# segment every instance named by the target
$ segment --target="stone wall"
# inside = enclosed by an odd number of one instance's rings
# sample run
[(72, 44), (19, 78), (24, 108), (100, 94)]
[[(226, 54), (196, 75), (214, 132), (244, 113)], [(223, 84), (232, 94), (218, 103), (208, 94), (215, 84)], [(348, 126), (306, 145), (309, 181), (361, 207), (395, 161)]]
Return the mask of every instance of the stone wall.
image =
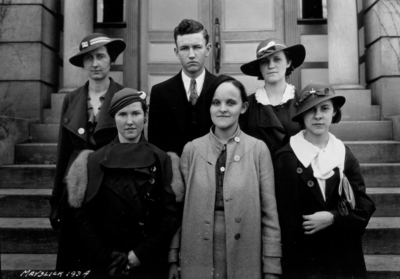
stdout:
[(40, 122), (42, 118), (42, 108), (50, 106), (50, 94), (57, 91), (59, 77), (58, 73), (59, 65), (59, 22), (60, 0), (0, 0), (0, 102), (8, 101), (12, 103), (17, 118), (24, 118)]
[(397, 0), (383, 0), (375, 1), (369, 0), (364, 2), (365, 18), (364, 16), (365, 32), (366, 58), (366, 80), (369, 88), (372, 89), (372, 103), (381, 106), (381, 116), (383, 119), (400, 114), (400, 2)]

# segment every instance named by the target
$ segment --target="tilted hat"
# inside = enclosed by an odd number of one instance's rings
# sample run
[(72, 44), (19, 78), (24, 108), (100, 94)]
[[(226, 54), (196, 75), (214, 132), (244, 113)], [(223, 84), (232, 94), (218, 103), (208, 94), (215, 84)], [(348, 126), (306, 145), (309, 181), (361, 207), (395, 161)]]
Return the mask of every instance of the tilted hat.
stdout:
[(145, 103), (146, 101), (146, 97), (147, 97), (146, 93), (142, 91), (138, 91), (134, 89), (129, 88), (125, 88), (115, 93), (111, 101), (110, 107), (109, 109), (109, 113), (112, 118), (114, 118), (118, 111), (131, 104), (136, 102), (140, 102)]
[(332, 87), (328, 84), (314, 82), (308, 85), (301, 91), (300, 96), (295, 106), (298, 108), (295, 116), (292, 117), (292, 121), (297, 122), (301, 122), (302, 114), (318, 104), (331, 99), (335, 101), (335, 105), (339, 108), (343, 106), (346, 100), (344, 96), (336, 96), (334, 91)]
[(69, 59), (70, 63), (75, 66), (79, 67), (83, 67), (83, 59), (86, 54), (102, 46), (107, 46), (110, 55), (111, 57), (111, 53), (115, 55), (115, 59), (121, 53), (123, 52), (126, 46), (125, 42), (119, 39), (112, 39), (103, 34), (99, 33), (93, 33), (83, 38), (79, 46), (80, 52)]
[(256, 52), (256, 59), (252, 61), (242, 65), (240, 68), (243, 73), (250, 76), (259, 76), (260, 72), (260, 67), (259, 62), (265, 58), (279, 51), (283, 51), (284, 50), (289, 53), (289, 54), (293, 68), (297, 68), (299, 66), (303, 63), (305, 59), (306, 53), (305, 47), (301, 44), (294, 45), (288, 48), (283, 41), (275, 38), (271, 38), (263, 41), (258, 45)]

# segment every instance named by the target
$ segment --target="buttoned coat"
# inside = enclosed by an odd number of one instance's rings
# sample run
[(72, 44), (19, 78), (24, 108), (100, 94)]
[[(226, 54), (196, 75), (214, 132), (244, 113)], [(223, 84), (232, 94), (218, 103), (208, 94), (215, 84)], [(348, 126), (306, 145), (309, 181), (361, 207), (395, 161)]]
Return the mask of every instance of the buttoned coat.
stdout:
[(99, 112), (99, 117), (93, 137), (97, 144), (94, 146), (90, 144), (86, 127), (88, 119), (87, 114), (87, 102), (89, 81), (83, 86), (65, 95), (62, 107), (58, 143), (56, 170), (51, 200), (52, 210), (50, 218), (61, 218), (61, 228), (56, 266), (57, 270), (79, 270), (84, 264), (85, 259), (77, 233), (77, 228), (72, 214), (69, 209), (67, 201), (66, 188), (64, 180), (69, 168), (82, 149), (99, 149), (113, 140), (117, 134), (117, 130), (115, 124), (115, 120), (108, 115), (108, 110), (111, 100), (115, 93), (124, 88), (123, 86), (115, 82), (110, 77), (110, 84), (101, 108)]
[[(236, 135), (228, 141), (226, 146), (227, 154), (226, 167), (223, 184), (224, 209), (225, 215), (227, 270), (228, 278), (262, 278), (263, 273), (281, 274), (280, 258), (281, 254), (280, 233), (275, 196), (273, 167), (268, 149), (263, 142), (247, 135), (238, 129)], [(180, 261), (182, 278), (213, 278), (213, 229), (215, 197), (216, 193), (215, 165), (224, 145), (216, 139), (212, 132), (210, 133), (187, 144), (181, 156), (180, 167), (186, 189), (185, 194), (181, 238), (181, 257)]]
[[(341, 216), (336, 208), (339, 199), (338, 188), (340, 180), (339, 169), (335, 167), (333, 176), (326, 180), (326, 201), (324, 200), (317, 180), (314, 176), (311, 165), (305, 168), (297, 158), (290, 145), (288, 144), (276, 153), (275, 170), (276, 188), (280, 222), (282, 233), (282, 243), (283, 247), (282, 260), (282, 266), (284, 278), (309, 278), (307, 273), (317, 272), (331, 277), (319, 277), (323, 278), (366, 278), (366, 270), (361, 242), (361, 238), (372, 214), (375, 210), (374, 202), (365, 194), (365, 185), (358, 162), (347, 146), (345, 156), (344, 173), (351, 185), (355, 195), (356, 207), (348, 216)], [(320, 211), (328, 211), (334, 215), (334, 224), (312, 235), (305, 235), (302, 225), (303, 221), (302, 215), (310, 215)]]
[(290, 137), (298, 133), (301, 129), (300, 123), (291, 121), (292, 117), (296, 115), (296, 110), (295, 103), (300, 94), (299, 90), (295, 90), (295, 98), (288, 100), (285, 104), (275, 106), (267, 105), (263, 105), (257, 102), (254, 93), (248, 97), (249, 106), (245, 113), (240, 116), (240, 128), (246, 133), (254, 137), (263, 141), (268, 147), (273, 157), (275, 152), (289, 142)]
[[(185, 110), (188, 104), (187, 92), (186, 92), (182, 78), (182, 71), (168, 80), (153, 86), (151, 91), (150, 100), (148, 134), (148, 140), (165, 152), (172, 151), (180, 156), (186, 143), (196, 138), (204, 135), (208, 133), (210, 127), (204, 127), (200, 117), (204, 113), (209, 113), (209, 111), (203, 111), (203, 104), (204, 96), (211, 82), (216, 77), (205, 69), (205, 77), (202, 90), (195, 106), (197, 114), (196, 119), (187, 118)], [(192, 121), (200, 122), (193, 124), (199, 126), (199, 131), (194, 134), (190, 134), (187, 130), (188, 125), (192, 125)]]

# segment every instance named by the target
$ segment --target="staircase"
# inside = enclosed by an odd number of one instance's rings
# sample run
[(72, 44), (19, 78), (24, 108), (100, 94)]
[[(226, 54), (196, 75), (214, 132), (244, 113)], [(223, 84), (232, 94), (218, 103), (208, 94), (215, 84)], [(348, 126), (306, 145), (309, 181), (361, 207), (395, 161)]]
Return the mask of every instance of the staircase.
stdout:
[[(63, 94), (52, 94), (52, 108), (44, 110), (44, 124), (33, 124), (30, 129), (31, 143), (20, 144), (16, 146), (15, 165), (0, 166), (0, 199), (1, 257), (2, 278), (17, 278), (25, 269), (38, 270), (53, 270), (55, 265), (58, 235), (52, 230), (47, 217), (51, 209), (46, 198), (50, 196), (55, 169), (57, 138)], [(347, 102), (342, 111), (343, 115), (341, 123), (332, 126), (332, 132), (348, 146), (359, 160), (367, 188), (367, 193), (371, 196), (377, 207), (363, 238), (365, 257), (370, 278), (400, 278), (400, 142), (393, 140), (392, 121), (380, 121), (380, 107), (371, 105), (371, 92), (367, 90), (337, 90), (336, 94), (346, 96)]]

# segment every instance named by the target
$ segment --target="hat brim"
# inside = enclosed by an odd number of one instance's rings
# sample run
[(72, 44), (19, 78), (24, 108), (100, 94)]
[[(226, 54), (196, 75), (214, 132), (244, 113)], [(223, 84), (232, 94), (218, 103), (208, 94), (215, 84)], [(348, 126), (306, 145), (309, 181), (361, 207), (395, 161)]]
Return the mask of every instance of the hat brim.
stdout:
[(243, 73), (250, 76), (259, 76), (260, 72), (260, 67), (259, 62), (269, 56), (279, 51), (285, 51), (289, 53), (291, 59), (291, 65), (295, 68), (299, 67), (304, 61), (305, 60), (306, 52), (305, 48), (302, 44), (298, 44), (293, 46), (277, 50), (271, 53), (266, 54), (252, 61), (242, 65), (240, 68)]
[(79, 67), (83, 67), (83, 59), (86, 54), (96, 49), (107, 45), (109, 52), (115, 54), (115, 58), (116, 57), (124, 51), (126, 47), (126, 45), (124, 41), (116, 39), (115, 39), (108, 42), (100, 43), (92, 45), (84, 49), (77, 54), (70, 58), (69, 61), (72, 65)]
[(315, 97), (310, 97), (312, 96), (308, 97), (313, 99), (311, 100), (305, 100), (306, 104), (301, 107), (297, 112), (295, 116), (292, 117), (292, 121), (295, 122), (301, 122), (302, 116), (302, 114), (318, 104), (328, 100), (334, 100), (335, 104), (338, 108), (341, 108), (344, 104), (346, 100), (344, 96), (339, 96), (333, 95), (335, 96)]

